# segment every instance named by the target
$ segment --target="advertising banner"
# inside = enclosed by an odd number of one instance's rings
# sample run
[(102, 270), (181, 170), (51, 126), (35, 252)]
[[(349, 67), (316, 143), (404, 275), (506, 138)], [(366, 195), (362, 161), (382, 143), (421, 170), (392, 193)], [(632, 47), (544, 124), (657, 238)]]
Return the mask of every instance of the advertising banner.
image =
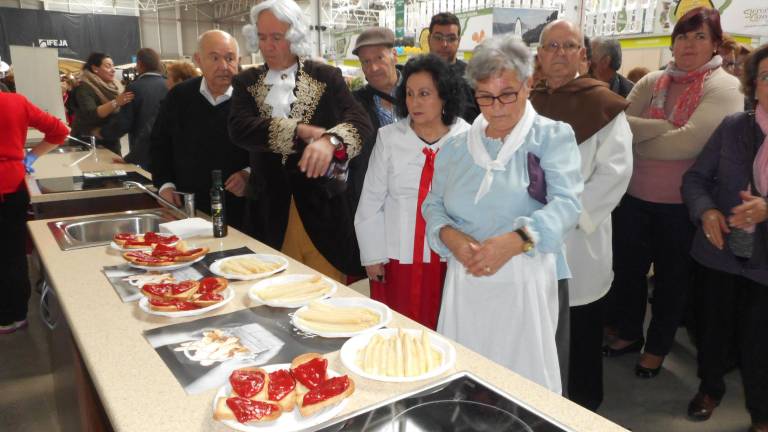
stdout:
[(0, 56), (6, 63), (13, 63), (9, 45), (16, 45), (30, 47), (55, 48), (58, 52), (58, 57), (85, 60), (91, 52), (106, 52), (112, 57), (115, 64), (129, 63), (140, 47), (140, 41), (138, 17), (89, 14), (72, 14), (40, 10), (0, 8)]

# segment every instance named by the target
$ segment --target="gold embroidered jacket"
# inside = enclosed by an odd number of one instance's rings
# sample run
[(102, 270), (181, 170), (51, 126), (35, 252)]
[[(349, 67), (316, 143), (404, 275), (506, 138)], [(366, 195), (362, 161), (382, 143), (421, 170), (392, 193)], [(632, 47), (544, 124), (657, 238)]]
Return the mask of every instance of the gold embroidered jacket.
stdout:
[(243, 71), (234, 78), (229, 121), (229, 133), (233, 143), (251, 152), (251, 198), (255, 200), (254, 213), (250, 218), (259, 239), (277, 249), (281, 247), (287, 223), (290, 200), (294, 200), (302, 222), (314, 245), (336, 268), (348, 274), (360, 274), (359, 257), (353, 223), (355, 210), (351, 202), (358, 202), (346, 192), (338, 194), (328, 194), (328, 178), (309, 179), (297, 169), (305, 144), (295, 136), (297, 125), (301, 123), (322, 127), (342, 140), (349, 158), (355, 158), (360, 153), (363, 143), (374, 133), (367, 114), (354, 98), (348, 89), (339, 69), (309, 60), (300, 60), (295, 79), (295, 101), (291, 107), (289, 118), (272, 118), (272, 107), (264, 102), (270, 88), (265, 82), (267, 65)]

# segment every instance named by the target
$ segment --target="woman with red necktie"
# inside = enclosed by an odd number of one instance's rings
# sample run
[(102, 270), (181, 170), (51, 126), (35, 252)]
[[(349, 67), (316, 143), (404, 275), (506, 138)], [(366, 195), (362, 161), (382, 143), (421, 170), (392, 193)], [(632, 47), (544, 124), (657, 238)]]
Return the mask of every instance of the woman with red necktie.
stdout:
[(361, 261), (371, 282), (371, 297), (386, 304), (393, 309), (426, 326), (435, 330), (440, 307), (442, 288), (446, 270), (445, 262), (430, 249), (425, 238), (426, 225), (420, 209), (423, 201), (431, 187), (435, 157), (448, 139), (469, 129), (469, 125), (459, 117), (464, 103), (462, 93), (456, 90), (462, 78), (454, 75), (445, 61), (434, 55), (423, 55), (411, 59), (405, 65), (400, 86), (396, 90), (396, 113), (401, 119), (395, 123), (380, 129), (369, 164), (355, 219), (355, 227), (360, 249)]

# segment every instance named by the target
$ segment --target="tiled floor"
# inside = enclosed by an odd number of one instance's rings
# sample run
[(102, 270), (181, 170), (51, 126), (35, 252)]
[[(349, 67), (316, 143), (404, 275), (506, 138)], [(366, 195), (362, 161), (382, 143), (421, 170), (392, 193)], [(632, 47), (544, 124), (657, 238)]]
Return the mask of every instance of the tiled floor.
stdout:
[[(703, 423), (693, 423), (684, 418), (688, 400), (695, 393), (698, 383), (695, 374), (695, 354), (687, 339), (686, 333), (682, 329), (678, 334), (673, 352), (666, 361), (664, 370), (656, 379), (642, 380), (635, 377), (633, 371), (636, 355), (605, 360), (606, 385), (604, 403), (599, 413), (636, 432), (746, 432), (750, 420), (745, 410), (740, 376), (736, 371), (728, 376), (728, 393), (711, 420)], [(38, 295), (34, 294), (31, 302), (30, 327), (13, 335), (0, 336), (0, 431), (25, 432), (56, 432), (60, 430), (56, 422), (48, 353), (47, 330), (37, 316)], [(367, 294), (367, 284), (363, 281), (354, 287)]]

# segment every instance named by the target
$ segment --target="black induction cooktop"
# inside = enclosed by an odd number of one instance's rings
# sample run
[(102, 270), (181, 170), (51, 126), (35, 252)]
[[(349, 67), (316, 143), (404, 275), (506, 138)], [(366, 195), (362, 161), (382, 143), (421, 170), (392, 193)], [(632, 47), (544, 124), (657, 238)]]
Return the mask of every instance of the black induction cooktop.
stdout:
[(136, 172), (130, 171), (123, 175), (103, 177), (86, 177), (82, 176), (62, 177), (42, 179), (37, 180), (38, 187), (43, 194), (99, 189), (122, 188), (122, 181), (136, 181), (146, 185), (151, 184), (151, 180)]
[(321, 425), (317, 431), (372, 432), (462, 432), (466, 431), (491, 432), (565, 432), (571, 430), (498, 390), (468, 372), (460, 372), (426, 388), (348, 415), (340, 420), (331, 421)]

